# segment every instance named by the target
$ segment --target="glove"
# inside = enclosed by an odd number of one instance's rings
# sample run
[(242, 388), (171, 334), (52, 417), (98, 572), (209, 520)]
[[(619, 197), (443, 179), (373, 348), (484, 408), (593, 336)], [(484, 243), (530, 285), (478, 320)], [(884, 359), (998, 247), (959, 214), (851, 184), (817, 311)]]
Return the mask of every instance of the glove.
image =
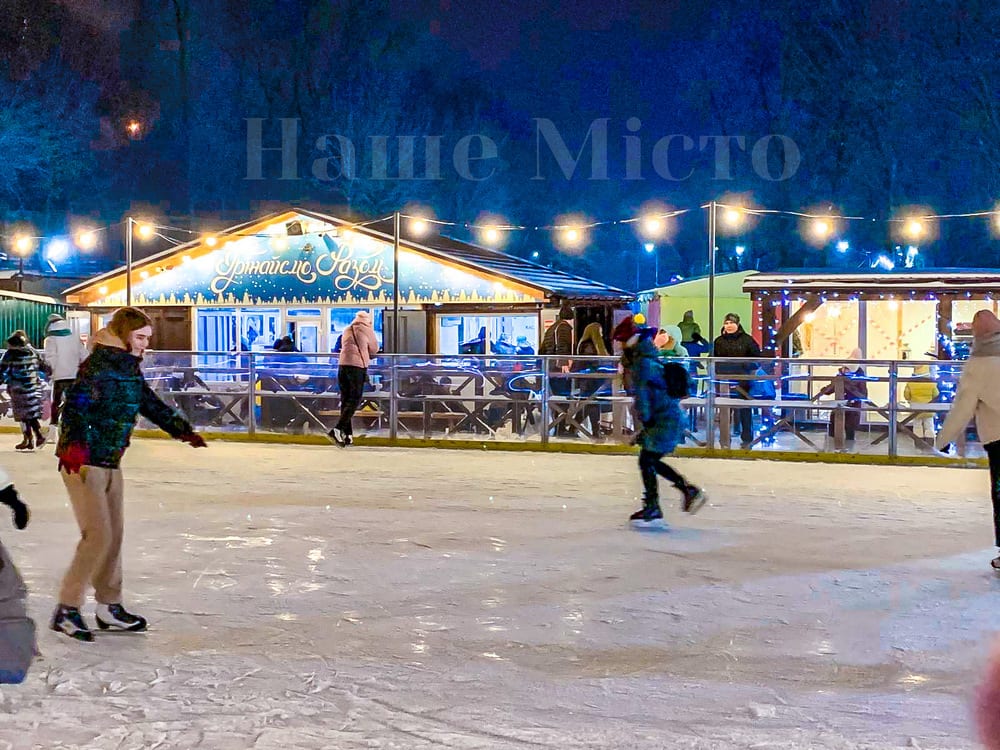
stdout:
[(190, 432), (179, 436), (179, 440), (188, 444), (195, 448), (203, 448), (207, 447), (207, 443), (201, 435), (195, 432)]
[(24, 529), (28, 524), (30, 515), (28, 507), (21, 501), (13, 483), (4, 489), (0, 491), (0, 503), (6, 504), (11, 508), (13, 515), (13, 523), (17, 529)]
[(58, 466), (59, 470), (64, 471), (68, 474), (79, 473), (82, 466), (86, 464), (89, 459), (89, 448), (84, 443), (69, 443), (62, 451), (59, 455), (59, 461)]

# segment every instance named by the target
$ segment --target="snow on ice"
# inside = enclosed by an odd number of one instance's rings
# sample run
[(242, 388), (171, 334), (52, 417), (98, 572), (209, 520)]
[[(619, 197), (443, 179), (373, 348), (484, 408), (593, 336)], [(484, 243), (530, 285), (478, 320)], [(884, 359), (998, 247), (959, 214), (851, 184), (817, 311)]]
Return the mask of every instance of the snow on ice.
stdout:
[(636, 506), (639, 484), (634, 458), (486, 452), (213, 444), (204, 452), (171, 442), (137, 441), (127, 459), (126, 603), (152, 620), (148, 634), (99, 634), (94, 644), (80, 644), (45, 629), (59, 579), (78, 534), (51, 454), (8, 455), (4, 460), (34, 514), (27, 532), (0, 531), (29, 584), (42, 652), (25, 684), (0, 690), (0, 748), (261, 748), (561, 748), (800, 749), (975, 748), (969, 716), (972, 693), (997, 627), (1000, 581), (988, 570), (993, 534), (983, 471), (688, 460), (676, 465), (711, 492), (711, 502), (697, 516), (681, 516), (669, 487), (663, 488), (669, 533), (632, 532), (623, 521)]

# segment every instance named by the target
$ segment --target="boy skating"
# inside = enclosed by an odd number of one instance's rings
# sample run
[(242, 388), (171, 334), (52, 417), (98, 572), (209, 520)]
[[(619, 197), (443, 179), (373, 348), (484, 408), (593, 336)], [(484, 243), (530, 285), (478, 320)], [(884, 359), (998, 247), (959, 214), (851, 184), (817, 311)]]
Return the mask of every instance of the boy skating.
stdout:
[(628, 364), (637, 417), (643, 427), (637, 441), (640, 448), (639, 464), (644, 488), (643, 507), (630, 516), (630, 521), (640, 525), (662, 525), (663, 514), (659, 502), (658, 475), (667, 479), (682, 493), (682, 511), (693, 513), (700, 509), (706, 500), (705, 494), (662, 460), (663, 456), (672, 453), (683, 437), (684, 423), (680, 400), (687, 395), (687, 374), (683, 367), (675, 363), (662, 363), (653, 340), (657, 329), (642, 329), (638, 334)]

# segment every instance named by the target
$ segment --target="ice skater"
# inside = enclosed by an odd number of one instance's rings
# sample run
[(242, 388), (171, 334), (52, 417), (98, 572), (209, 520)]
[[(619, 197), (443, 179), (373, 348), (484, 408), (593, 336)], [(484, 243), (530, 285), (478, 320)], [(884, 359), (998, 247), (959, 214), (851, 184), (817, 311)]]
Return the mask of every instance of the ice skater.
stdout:
[[(942, 451), (963, 432), (974, 416), (979, 437), (988, 456), (994, 524), (995, 542), (1000, 552), (1000, 388), (996, 387), (1000, 379), (1000, 320), (989, 310), (980, 310), (973, 316), (972, 327), (974, 340), (970, 357), (964, 367), (951, 408), (937, 436), (936, 447)], [(1000, 554), (990, 562), (994, 570), (1000, 570)]]
[[(0, 684), (18, 684), (24, 680), (36, 649), (35, 625), (28, 615), (26, 607), (27, 589), (18, 571), (4, 547), (0, 542)], [(21, 500), (9, 476), (0, 468), (0, 502), (11, 509), (16, 529), (25, 529), (29, 520), (29, 510)]]
[(31, 346), (24, 331), (18, 329), (7, 339), (7, 349), (0, 361), (0, 381), (6, 384), (10, 398), (14, 418), (21, 424), (23, 440), (14, 448), (19, 451), (30, 451), (44, 446), (47, 438), (41, 429), (40, 421), (43, 416), (44, 391), (41, 379), (41, 373), (45, 366), (43, 360)]
[(342, 347), (338, 360), (338, 384), (341, 394), (339, 419), (336, 425), (328, 432), (328, 436), (339, 446), (346, 447), (353, 443), (352, 418), (361, 404), (368, 368), (372, 359), (379, 351), (378, 341), (373, 327), (371, 313), (361, 309), (342, 334)]
[(93, 641), (93, 635), (80, 613), (89, 583), (95, 588), (97, 625), (102, 629), (142, 631), (147, 627), (146, 619), (128, 611), (122, 603), (122, 545), (124, 529), (123, 478), (120, 463), (140, 414), (174, 437), (197, 448), (207, 445), (183, 416), (162, 402), (145, 381), (139, 365), (152, 335), (152, 320), (138, 308), (127, 307), (116, 310), (107, 328), (96, 333), (93, 353), (81, 364), (77, 378), (66, 392), (56, 453), (61, 477), (66, 487), (81, 534), (72, 563), (64, 577), (50, 628), (82, 641)]
[(661, 459), (672, 452), (683, 439), (684, 419), (680, 402), (688, 393), (688, 375), (686, 370), (677, 363), (661, 361), (654, 340), (658, 329), (650, 328), (639, 331), (628, 362), (631, 386), (634, 392), (635, 409), (642, 428), (637, 441), (640, 448), (639, 464), (644, 490), (643, 507), (630, 516), (630, 521), (645, 526), (662, 523), (663, 514), (659, 503), (658, 476), (666, 478), (682, 493), (682, 511), (693, 513), (702, 507), (707, 498), (700, 488), (687, 482), (683, 476)]

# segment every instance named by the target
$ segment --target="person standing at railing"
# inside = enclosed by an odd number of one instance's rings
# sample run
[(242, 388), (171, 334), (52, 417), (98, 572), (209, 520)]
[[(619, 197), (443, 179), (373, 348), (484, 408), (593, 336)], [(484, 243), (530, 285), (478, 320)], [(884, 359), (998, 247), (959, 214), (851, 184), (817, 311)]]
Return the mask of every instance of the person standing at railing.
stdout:
[[(757, 370), (758, 366), (757, 362), (724, 362), (728, 358), (756, 359), (762, 355), (757, 341), (742, 328), (739, 315), (735, 313), (729, 313), (725, 317), (721, 334), (715, 339), (712, 354), (716, 358), (715, 373), (717, 381), (733, 380), (730, 394), (737, 398), (750, 400), (749, 379)], [(741, 436), (741, 446), (745, 451), (751, 447), (753, 440), (753, 410), (749, 407), (734, 408), (740, 426)]]
[(640, 447), (639, 464), (644, 489), (643, 507), (630, 516), (630, 521), (646, 524), (662, 521), (663, 514), (659, 503), (658, 476), (662, 476), (673, 484), (682, 494), (682, 511), (695, 513), (704, 503), (705, 495), (699, 488), (687, 482), (683, 476), (662, 460), (663, 456), (673, 452), (684, 436), (684, 416), (679, 401), (687, 395), (688, 383), (686, 370), (677, 363), (665, 363), (661, 361), (654, 340), (658, 332), (655, 328), (639, 330), (629, 362), (630, 378), (634, 392), (636, 413), (643, 427), (637, 441)]
[[(989, 459), (990, 481), (996, 547), (1000, 548), (1000, 386), (1000, 320), (990, 310), (979, 310), (973, 318), (972, 327), (974, 340), (970, 357), (964, 366), (950, 411), (937, 436), (936, 447), (942, 451), (959, 437), (974, 417), (978, 434)], [(1000, 570), (1000, 555), (990, 563), (994, 569)]]
[[(904, 397), (911, 407), (917, 407), (922, 404), (931, 404), (939, 399), (940, 391), (932, 375), (928, 365), (916, 365), (913, 374), (914, 378), (907, 383), (904, 390)], [(913, 420), (915, 427), (914, 433), (921, 438), (933, 440), (935, 435), (934, 424), (934, 414), (927, 412), (916, 414)]]
[(44, 389), (41, 378), (43, 370), (47, 370), (48, 366), (31, 345), (24, 330), (17, 330), (7, 339), (7, 349), (0, 360), (0, 382), (6, 383), (14, 418), (20, 423), (23, 437), (23, 441), (14, 448), (19, 451), (30, 451), (44, 446), (47, 438), (41, 431), (40, 421), (43, 417)]
[[(599, 322), (591, 322), (584, 330), (577, 347), (577, 354), (579, 358), (573, 361), (572, 371), (582, 373), (597, 373), (599, 364), (594, 358), (608, 356), (608, 352), (604, 339), (602, 327)], [(585, 406), (583, 412), (585, 421), (589, 421), (592, 438), (599, 441), (603, 440), (601, 429), (601, 409), (599, 404), (593, 403)], [(584, 399), (592, 398), (605, 382), (596, 377), (578, 379), (578, 386), (579, 396)]]
[(360, 406), (371, 360), (380, 350), (373, 326), (371, 313), (361, 309), (343, 333), (342, 346), (338, 362), (338, 383), (341, 394), (339, 421), (327, 434), (338, 446), (345, 447), (353, 443), (352, 417)]
[(56, 452), (60, 474), (69, 496), (81, 535), (70, 566), (63, 579), (58, 604), (49, 627), (81, 641), (93, 641), (93, 635), (80, 613), (88, 585), (93, 585), (97, 602), (97, 623), (103, 629), (138, 632), (147, 629), (146, 619), (128, 611), (122, 603), (122, 546), (124, 531), (124, 481), (120, 464), (140, 414), (174, 437), (196, 448), (207, 446), (204, 440), (180, 413), (163, 403), (146, 382), (139, 366), (153, 332), (151, 319), (138, 308), (124, 307), (115, 312), (107, 328), (96, 334), (94, 351), (81, 366), (77, 378), (67, 391)]
[(43, 356), (52, 369), (52, 387), (50, 425), (52, 429), (56, 429), (59, 421), (60, 411), (65, 392), (75, 379), (80, 365), (88, 355), (87, 349), (79, 337), (72, 330), (68, 322), (60, 315), (54, 313), (49, 316), (43, 347)]
[(703, 353), (710, 349), (710, 345), (707, 339), (702, 336), (700, 326), (694, 319), (694, 315), (693, 310), (689, 310), (684, 313), (683, 318), (677, 327), (681, 334), (681, 338), (678, 342), (691, 356), (698, 357)]

